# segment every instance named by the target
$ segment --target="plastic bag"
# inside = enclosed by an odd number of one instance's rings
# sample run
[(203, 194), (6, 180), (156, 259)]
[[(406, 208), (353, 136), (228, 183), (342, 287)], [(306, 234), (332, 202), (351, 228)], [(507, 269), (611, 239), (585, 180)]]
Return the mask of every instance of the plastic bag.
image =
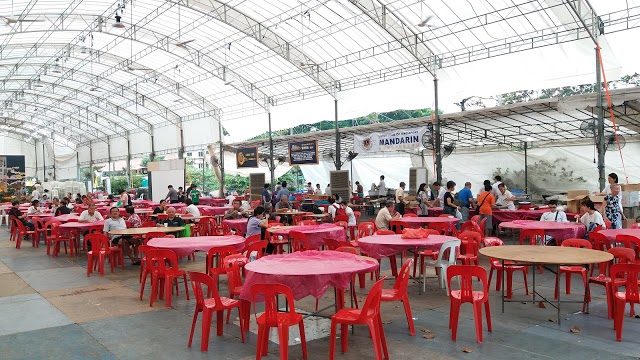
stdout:
[(427, 230), (422, 228), (417, 229), (409, 228), (404, 228), (401, 237), (403, 239), (421, 239), (426, 238), (430, 235), (429, 234)]
[(456, 209), (455, 213), (455, 217), (461, 220), (462, 220), (462, 214), (459, 209)]

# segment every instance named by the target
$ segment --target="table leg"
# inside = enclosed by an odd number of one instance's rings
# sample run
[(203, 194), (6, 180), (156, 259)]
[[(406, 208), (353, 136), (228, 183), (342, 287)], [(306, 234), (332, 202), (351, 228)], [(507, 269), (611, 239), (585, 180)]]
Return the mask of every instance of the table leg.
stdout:
[(533, 283), (533, 301), (535, 304), (536, 298), (536, 266), (534, 265), (532, 265)]
[[(561, 323), (561, 312), (560, 307), (561, 301), (560, 303), (561, 294), (560, 296), (561, 293), (559, 284), (558, 283), (558, 288), (557, 307), (557, 313), (558, 325), (562, 324)], [(560, 265), (556, 265), (556, 276), (558, 277), (560, 273), (559, 269)]]
[(583, 301), (585, 305), (586, 303), (586, 310), (584, 313), (588, 314), (589, 312), (589, 302), (590, 286), (589, 277), (592, 264), (588, 264), (590, 265), (587, 265), (587, 281), (585, 285), (584, 292), (584, 299)]
[(501, 291), (502, 311), (504, 314), (505, 304), (505, 261), (503, 258), (501, 261), (502, 268), (500, 271), (502, 272), (501, 276), (502, 282)]

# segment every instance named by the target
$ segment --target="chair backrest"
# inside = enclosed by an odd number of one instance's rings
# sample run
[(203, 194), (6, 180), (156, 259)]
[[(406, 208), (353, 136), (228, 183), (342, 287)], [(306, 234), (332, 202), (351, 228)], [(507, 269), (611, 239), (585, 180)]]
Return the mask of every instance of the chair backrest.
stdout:
[(145, 258), (145, 262), (146, 260), (146, 253), (150, 250), (157, 250), (158, 248), (152, 246), (146, 245), (142, 245), (138, 246), (138, 251), (140, 255), (140, 258)]
[(38, 217), (34, 217), (33, 219), (32, 217), (32, 222), (34, 225), (34, 229), (37, 230), (43, 230), (45, 225), (44, 221), (40, 218)]
[(213, 262), (210, 264), (211, 268), (207, 270), (211, 273), (220, 274), (224, 274), (226, 271), (224, 265), (224, 258), (229, 255), (236, 254), (237, 252), (236, 248), (232, 246), (221, 246), (215, 247), (209, 249), (206, 256), (211, 258), (216, 257), (218, 258), (218, 262), (215, 268)]
[(255, 251), (257, 252), (256, 260), (260, 258), (266, 254), (266, 249), (269, 243), (269, 241), (265, 240), (259, 240), (261, 241), (256, 241), (254, 242), (250, 245), (245, 248), (246, 253), (246, 257), (249, 258), (250, 257), (252, 252)]
[(607, 237), (605, 235), (598, 232), (592, 232), (589, 232), (589, 238), (592, 242), (593, 243), (593, 247), (591, 248), (602, 251), (606, 251), (612, 247), (611, 243)]
[(539, 242), (544, 243), (544, 230), (540, 229), (523, 229), (520, 233), (520, 240), (523, 244), (528, 245), (537, 245)]
[(345, 230), (348, 229), (348, 222), (346, 221), (338, 221), (334, 222), (334, 225), (343, 227)]
[(298, 223), (298, 225), (316, 225), (316, 222), (313, 220), (300, 220)]
[(328, 250), (335, 250), (340, 247), (349, 245), (349, 243), (344, 241), (340, 241), (335, 239), (328, 238), (324, 238), (323, 240), (324, 244)]
[(149, 240), (155, 238), (161, 238), (165, 236), (165, 234), (164, 232), (160, 232), (154, 231), (146, 234), (145, 234), (143, 243), (146, 245)]
[(55, 221), (47, 221), (44, 225), (44, 227), (43, 227), (45, 239), (50, 240), (48, 239), (53, 239), (57, 237), (58, 231), (59, 223)]
[(423, 229), (427, 234), (432, 235), (440, 235), (440, 232), (438, 230), (432, 229), (426, 228), (428, 229)]
[(410, 276), (410, 270), (413, 265), (414, 259), (408, 258), (403, 264), (396, 278), (393, 288), (399, 292), (402, 293), (407, 291), (408, 283)]
[(264, 312), (265, 322), (267, 325), (273, 327), (278, 325), (278, 312), (280, 311), (278, 307), (278, 295), (284, 295), (288, 305), (289, 313), (295, 314), (295, 304), (292, 290), (287, 286), (283, 284), (277, 284), (271, 283), (267, 284), (255, 283), (250, 290), (252, 303), (254, 304), (254, 312), (257, 316), (255, 305), (259, 300), (264, 299)]
[(174, 251), (165, 249), (159, 249), (147, 249), (146, 254), (146, 267), (150, 270), (156, 270), (163, 274), (169, 268), (176, 270), (179, 270), (178, 265), (178, 259), (176, 254)]
[(395, 235), (395, 232), (391, 230), (377, 230), (376, 233), (378, 235)]
[(612, 281), (611, 284), (613, 287), (613, 293), (615, 294), (620, 286), (625, 286), (625, 301), (628, 303), (640, 303), (640, 299), (638, 278), (640, 271), (640, 264), (613, 264), (610, 270), (610, 275), (611, 279), (622, 279), (626, 275), (626, 281)]
[(479, 223), (479, 228), (481, 232), (482, 237), (484, 240), (484, 231), (486, 224), (487, 218), (483, 218)]
[(457, 237), (461, 240), (475, 241), (475, 242), (479, 244), (482, 240), (482, 238), (479, 233), (478, 233), (474, 231), (464, 231), (460, 233), (459, 233)]
[[(216, 280), (210, 276), (204, 273), (199, 272), (189, 271), (188, 273), (192, 287), (194, 296), (196, 299), (196, 309), (203, 309), (205, 297), (203, 289), (203, 285), (206, 285), (210, 294), (212, 295), (210, 299), (214, 299), (215, 304), (221, 304), (220, 296), (217, 289)], [(150, 259), (149, 253), (153, 253), (155, 251), (150, 251), (147, 255), (147, 259)]]
[(351, 246), (343, 246), (335, 248), (335, 251), (349, 253), (356, 255), (358, 254), (358, 252), (356, 248)]
[(292, 243), (293, 252), (312, 250), (310, 246), (309, 242), (305, 234), (298, 231), (290, 231), (289, 234), (290, 239), (291, 237)]
[(566, 239), (562, 241), (561, 246), (564, 247), (584, 248), (588, 249), (592, 249), (592, 245), (590, 241), (583, 239), (572, 238), (570, 239)]
[(343, 221), (348, 223), (349, 219), (349, 216), (347, 215), (335, 215), (334, 218), (334, 223), (336, 223), (340, 221)]
[(470, 220), (463, 223), (461, 227), (461, 232), (470, 231), (474, 231), (479, 233), (482, 231), (481, 230), (477, 222), (473, 221)]
[(144, 228), (145, 227), (155, 227), (157, 225), (156, 222), (152, 221), (148, 221), (143, 223), (142, 223), (140, 227)]
[(227, 264), (226, 271), (228, 284), (228, 288), (231, 290), (237, 287), (242, 286), (242, 280), (241, 275), (240, 264), (237, 260)]
[(635, 252), (631, 249), (623, 247), (615, 247), (608, 250), (614, 257), (613, 262), (616, 263), (634, 263), (635, 259)]
[(359, 223), (359, 220), (361, 216), (361, 212), (359, 211), (354, 211), (354, 216), (356, 219), (356, 223)]
[(607, 229), (611, 229), (611, 225), (612, 225), (611, 221), (609, 220), (605, 217), (602, 218), (604, 218), (603, 220), (605, 224), (606, 228)]
[(93, 225), (88, 228), (89, 233), (101, 233), (104, 228), (104, 226), (102, 225)]
[(449, 265), (455, 264), (457, 255), (458, 255), (461, 244), (461, 240), (449, 240), (442, 245), (438, 254), (438, 258), (437, 262), (443, 264), (441, 263), (451, 264)]
[(479, 215), (473, 215), (475, 216), (471, 217), (470, 221), (472, 221), (474, 223), (478, 224), (480, 217)]
[(625, 248), (633, 249), (634, 253), (635, 251), (635, 256), (636, 260), (640, 260), (640, 238), (637, 237), (632, 235), (625, 235), (621, 234), (616, 236), (616, 242), (622, 243)]
[(358, 225), (358, 239), (366, 236), (370, 236), (374, 234), (375, 232), (375, 224), (372, 222), (363, 222)]
[(254, 243), (258, 242), (262, 240), (261, 235), (262, 234), (255, 234), (246, 238), (244, 243), (245, 249), (247, 248)]
[(406, 213), (402, 216), (405, 217), (418, 217), (418, 215), (414, 213)]
[(386, 278), (385, 276), (379, 280), (372, 286), (362, 307), (359, 317), (359, 322), (364, 323), (366, 318), (371, 317), (378, 317), (380, 310), (380, 304), (382, 292), (383, 285)]
[(473, 239), (462, 239), (461, 242), (460, 253), (466, 255), (472, 256), (476, 256), (477, 258), (479, 251), (479, 246), (480, 244)]
[(390, 226), (389, 224), (390, 230), (391, 230), (395, 232), (397, 234), (402, 234), (402, 230), (408, 225), (407, 223), (401, 220), (393, 220), (395, 221), (390, 221)]
[(90, 233), (85, 236), (85, 241), (91, 242), (91, 253), (96, 255), (96, 251), (100, 252), (101, 250), (107, 254), (111, 253), (110, 252), (110, 244), (109, 240), (107, 236), (101, 233)]
[(451, 227), (449, 223), (446, 223), (439, 222), (435, 223), (430, 223), (428, 224), (428, 228), (433, 229), (439, 231), (439, 233), (443, 235), (449, 233)]
[[(447, 272), (446, 276), (448, 288), (451, 296), (451, 280), (455, 277), (460, 276), (460, 300), (463, 302), (472, 302), (476, 301), (483, 302), (488, 298), (488, 283), (486, 270), (480, 266), (472, 265), (452, 265), (447, 268)], [(473, 290), (473, 279), (474, 277), (478, 279), (482, 282), (483, 292), (483, 297), (479, 299), (474, 299)]]

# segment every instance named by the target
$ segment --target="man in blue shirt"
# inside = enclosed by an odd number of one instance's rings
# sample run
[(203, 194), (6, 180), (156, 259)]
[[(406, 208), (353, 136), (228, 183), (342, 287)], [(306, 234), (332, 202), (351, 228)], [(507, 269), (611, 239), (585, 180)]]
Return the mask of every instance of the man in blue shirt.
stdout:
[(459, 191), (458, 196), (458, 200), (462, 203), (461, 210), (462, 216), (461, 223), (469, 220), (469, 216), (470, 208), (473, 202), (473, 195), (471, 191), (471, 183), (466, 181), (464, 189)]
[(286, 196), (287, 199), (291, 196), (290, 192), (287, 188), (287, 183), (288, 182), (284, 181), (282, 183), (282, 188), (277, 194), (277, 199), (278, 201), (283, 197), (281, 196)]

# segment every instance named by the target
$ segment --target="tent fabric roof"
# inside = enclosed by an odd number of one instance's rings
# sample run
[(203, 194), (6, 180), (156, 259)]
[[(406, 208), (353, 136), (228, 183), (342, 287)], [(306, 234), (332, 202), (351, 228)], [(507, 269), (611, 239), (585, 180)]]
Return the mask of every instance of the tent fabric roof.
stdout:
[[(552, 143), (575, 141), (593, 141), (593, 137), (583, 133), (580, 129), (581, 124), (595, 119), (596, 94), (587, 94), (561, 98), (555, 98), (441, 115), (443, 145), (454, 143), (458, 148), (504, 146), (517, 146), (523, 142)], [(629, 139), (638, 138), (640, 129), (640, 88), (630, 88), (610, 91), (618, 133)], [(430, 126), (432, 118), (418, 118), (344, 128), (339, 130), (343, 155), (353, 149), (354, 134), (364, 135), (374, 132)], [(274, 155), (279, 156), (288, 156), (287, 146), (289, 141), (317, 137), (320, 149), (335, 149), (335, 130), (324, 130), (310, 133), (274, 137)], [(269, 139), (258, 139), (229, 145), (233, 147), (248, 146), (258, 146), (260, 154), (269, 154)], [(613, 126), (609, 112), (605, 110), (605, 131), (613, 133)]]
[[(5, 21), (0, 27), (0, 82), (1, 130), (29, 138), (48, 138), (57, 144), (76, 149), (107, 138), (128, 137), (133, 133), (157, 134), (157, 128), (171, 127), (193, 132), (202, 131), (189, 122), (204, 119), (211, 122), (236, 119), (250, 112), (268, 112), (272, 107), (321, 96), (335, 97), (342, 91), (412, 75), (430, 73), (495, 56), (589, 38), (584, 25), (592, 29), (596, 26), (595, 17), (585, 1), (505, 0), (432, 0), (307, 0), (295, 2), (284, 0), (115, 0), (14, 0), (0, 10)], [(615, 2), (600, 0), (593, 2), (609, 33), (636, 27), (640, 10), (639, 1)], [(578, 5), (587, 22), (582, 24), (570, 7)]]

